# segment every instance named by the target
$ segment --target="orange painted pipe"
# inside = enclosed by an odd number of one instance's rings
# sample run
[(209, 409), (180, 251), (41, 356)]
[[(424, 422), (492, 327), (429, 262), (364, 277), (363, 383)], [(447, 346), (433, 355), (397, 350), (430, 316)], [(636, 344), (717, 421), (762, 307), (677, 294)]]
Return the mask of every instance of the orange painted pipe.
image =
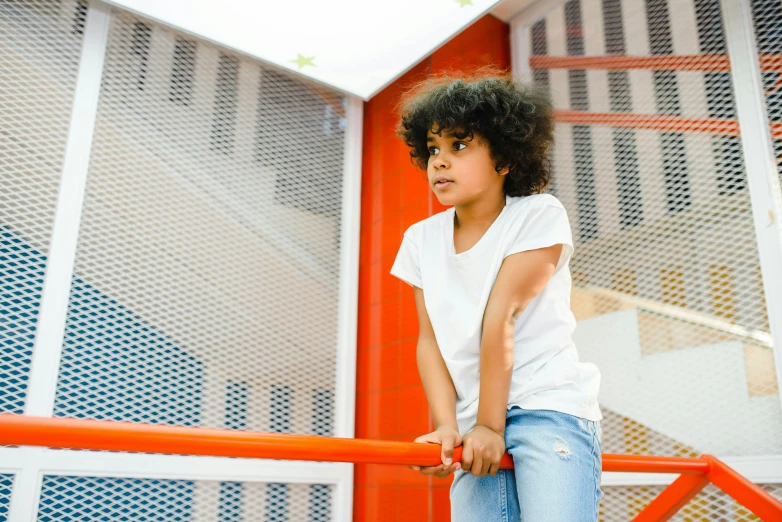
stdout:
[[(622, 55), (587, 56), (534, 56), (529, 59), (530, 67), (540, 69), (591, 69), (614, 70), (634, 70), (727, 72), (731, 70), (729, 55), (721, 54), (704, 54), (699, 55), (632, 56)], [(782, 55), (778, 54), (759, 54), (760, 69), (764, 72), (775, 72), (782, 73)]]
[(617, 127), (675, 132), (701, 132), (733, 136), (738, 136), (740, 132), (738, 122), (734, 120), (706, 118), (691, 118), (654, 114), (624, 113), (604, 113), (561, 109), (553, 111), (558, 122), (574, 124), (591, 125), (601, 125)]
[[(295, 460), (433, 466), (440, 463), (440, 445), (311, 436), (238, 431), (219, 429), (168, 426), (136, 423), (0, 414), (0, 445), (24, 445), (68, 449), (97, 450)], [(707, 455), (697, 459), (686, 458), (604, 454), (603, 471), (666, 473), (679, 473), (683, 474), (655, 501), (637, 517), (636, 521), (666, 520), (710, 481), (765, 520), (782, 520), (782, 503), (714, 457)], [(512, 460), (506, 453), (501, 464), (503, 468), (513, 468)], [(454, 460), (461, 460), (461, 448), (455, 448)]]
[(603, 471), (610, 472), (631, 472), (654, 473), (698, 474), (703, 475), (709, 471), (709, 463), (697, 458), (670, 457), (637, 455), (610, 454), (603, 454)]
[(753, 483), (718, 459), (710, 455), (704, 455), (700, 457), (710, 464), (710, 470), (706, 477), (716, 486), (747, 508), (764, 521), (782, 521), (782, 503), (765, 490)]
[[(604, 113), (558, 109), (553, 112), (558, 123), (563, 123), (587, 125), (598, 125), (621, 128), (644, 129), (673, 132), (698, 132), (729, 136), (740, 136), (740, 130), (738, 122), (734, 120), (710, 118), (691, 118), (654, 114), (624, 113)], [(782, 122), (770, 122), (770, 133), (772, 138), (778, 140), (782, 139)]]
[[(206, 428), (182, 427), (136, 423), (59, 418), (46, 418), (20, 415), (0, 414), (0, 445), (24, 445), (66, 449), (99, 450), (172, 454), (315, 461), (433, 466), (440, 464), (440, 445), (402, 442), (395, 442), (288, 434), (264, 433)], [(506, 454), (501, 466), (512, 469), (514, 463)], [(461, 458), (461, 449), (455, 452), (455, 458)]]
[(633, 522), (663, 522), (671, 519), (675, 514), (695, 497), (709, 484), (709, 480), (704, 476), (682, 475), (667, 487), (644, 508), (643, 511), (633, 518)]
[(604, 55), (606, 56), (534, 56), (529, 59), (530, 68), (549, 69), (590, 69), (613, 70), (628, 70), (693, 71), (725, 72), (730, 71), (730, 61), (728, 55), (683, 55), (651, 56)]
[[(66, 449), (99, 450), (294, 460), (434, 466), (440, 462), (440, 445), (270, 433), (264, 433), (206, 428), (181, 427), (136, 423), (59, 418), (48, 418), (6, 414), (0, 414), (0, 445), (27, 445)], [(663, 473), (706, 473), (709, 464), (699, 459), (608, 454), (603, 456), (603, 471)], [(507, 453), (500, 464), (503, 469), (511, 469), (514, 463)], [(461, 461), (462, 447), (454, 450), (454, 461)]]

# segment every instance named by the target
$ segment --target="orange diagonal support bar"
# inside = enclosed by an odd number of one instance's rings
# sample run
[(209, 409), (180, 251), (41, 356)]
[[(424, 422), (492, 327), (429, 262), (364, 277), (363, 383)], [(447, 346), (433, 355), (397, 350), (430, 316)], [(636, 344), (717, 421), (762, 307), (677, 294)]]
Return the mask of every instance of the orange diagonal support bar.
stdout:
[(644, 508), (645, 509), (633, 519), (633, 522), (660, 522), (667, 521), (673, 516), (693, 498), (709, 484), (709, 479), (702, 475), (682, 475), (664, 490)]
[[(704, 54), (700, 55), (628, 56), (624, 55), (584, 56), (532, 56), (529, 61), (530, 67), (540, 69), (568, 69), (639, 70), (726, 72), (731, 70), (729, 56), (722, 54)], [(761, 70), (765, 72), (775, 72), (782, 73), (782, 55), (776, 54), (761, 54), (759, 58)]]
[(782, 504), (770, 494), (716, 458), (710, 455), (704, 455), (700, 457), (710, 464), (710, 470), (707, 474), (707, 478), (716, 486), (743, 505), (763, 520), (772, 521), (782, 521)]
[[(557, 121), (561, 123), (643, 129), (673, 132), (697, 132), (731, 136), (740, 136), (740, 131), (738, 122), (734, 120), (710, 118), (687, 118), (683, 117), (653, 114), (623, 113), (603, 113), (560, 109), (553, 111)], [(782, 140), (782, 122), (771, 122), (770, 127), (770, 133), (773, 139)]]

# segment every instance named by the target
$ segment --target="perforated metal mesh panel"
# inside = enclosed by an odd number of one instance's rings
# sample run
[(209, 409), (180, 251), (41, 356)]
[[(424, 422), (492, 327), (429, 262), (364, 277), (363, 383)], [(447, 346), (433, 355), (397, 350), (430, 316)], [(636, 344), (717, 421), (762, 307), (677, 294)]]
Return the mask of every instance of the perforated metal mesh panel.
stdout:
[(254, 521), (277, 522), (330, 522), (332, 486), (326, 485), (246, 483), (199, 481), (57, 476), (45, 476), (43, 482), (38, 512), (38, 522), (90, 522), (122, 520), (129, 522), (193, 522), (206, 521), (233, 522)]
[(21, 413), (24, 407), (30, 361), (61, 171), (78, 67), (84, 12), (72, 1), (0, 1), (0, 322), (0, 412)]
[(782, 176), (782, 2), (775, 0), (751, 0), (755, 30), (755, 34), (757, 49), (761, 56), (761, 69), (763, 76), (767, 107), (769, 120), (772, 125), (772, 134), (774, 141), (776, 159), (779, 172)]
[[(605, 452), (692, 456), (707, 452), (719, 455), (765, 455), (782, 453), (782, 416), (748, 192), (740, 144), (733, 127), (736, 118), (719, 2), (706, 0), (571, 0), (536, 24), (531, 32), (535, 81), (548, 85), (560, 114), (553, 157), (554, 193), (567, 207), (577, 246), (571, 267), (574, 283), (571, 305), (579, 322), (575, 337), (582, 359), (597, 363), (603, 375), (600, 398), (606, 417), (603, 427)], [(649, 57), (630, 65), (608, 60), (601, 68), (579, 69), (577, 62), (563, 67), (545, 60), (593, 55)], [(678, 55), (695, 56), (689, 62)]]
[[(714, 486), (710, 484), (669, 520), (676, 522), (752, 522), (762, 520)], [(647, 486), (615, 487), (602, 487), (605, 495), (601, 502), (600, 522), (624, 522), (631, 520), (663, 490), (663, 486)], [(782, 500), (782, 484), (769, 484), (761, 487), (777, 498)]]
[(333, 434), (337, 324), (340, 215), (346, 101), (339, 95), (153, 23), (116, 10), (113, 14), (88, 179), (54, 415), (157, 423), (327, 435)]
[(7, 474), (0, 474), (0, 521), (5, 521), (8, 514), (11, 492), (13, 484), (13, 475)]

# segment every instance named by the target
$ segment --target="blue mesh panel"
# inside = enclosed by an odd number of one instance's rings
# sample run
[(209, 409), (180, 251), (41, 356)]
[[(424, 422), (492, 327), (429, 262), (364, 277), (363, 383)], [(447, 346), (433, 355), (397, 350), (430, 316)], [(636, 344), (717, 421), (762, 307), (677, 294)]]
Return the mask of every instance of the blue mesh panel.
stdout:
[(0, 474), (0, 522), (6, 522), (8, 514), (11, 493), (11, 489), (13, 484), (13, 475), (7, 474)]
[(310, 522), (329, 522), (331, 519), (331, 488), (327, 485), (316, 484), (310, 486), (310, 511), (309, 518)]
[(272, 484), (268, 484), (266, 498), (266, 522), (288, 522), (289, 500), (288, 484), (281, 484), (276, 483)]
[(243, 520), (242, 515), (243, 491), (243, 484), (234, 482), (222, 482), (220, 486), (219, 511), (219, 522), (240, 522)]
[(117, 522), (121, 521), (134, 522), (182, 522), (192, 520), (194, 483), (189, 481), (143, 479), (46, 476), (43, 481), (38, 517), (38, 522)]
[(13, 413), (23, 413), (29, 370), (44, 276), (46, 257), (31, 247), (19, 236), (6, 227), (0, 225), (0, 412)]
[(203, 381), (203, 363), (145, 323), (132, 312), (84, 281), (75, 278), (73, 285), (55, 406), (55, 416), (121, 420), (188, 426), (199, 424)]

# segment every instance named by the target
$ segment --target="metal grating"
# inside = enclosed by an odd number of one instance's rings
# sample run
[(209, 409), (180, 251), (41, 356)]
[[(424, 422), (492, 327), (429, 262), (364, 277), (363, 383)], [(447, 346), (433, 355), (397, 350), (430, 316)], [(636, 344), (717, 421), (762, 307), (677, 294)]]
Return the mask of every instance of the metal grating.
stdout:
[[(773, 64), (776, 71), (762, 70), (768, 115), (771, 124), (782, 125), (782, 3), (776, 0), (751, 0), (755, 31), (757, 50), (760, 54), (773, 59), (765, 63)], [(777, 135), (774, 141), (774, 146), (778, 171), (782, 176), (782, 135)]]
[(334, 425), (340, 218), (346, 99), (334, 92), (305, 82), (214, 46), (117, 10), (110, 31), (55, 406), (55, 415), (168, 424), (333, 435)]
[[(740, 144), (723, 121), (736, 119), (729, 70), (691, 70), (675, 56), (727, 55), (719, 3), (707, 0), (571, 0), (539, 21), (530, 31), (534, 80), (548, 86), (560, 115), (553, 161), (556, 194), (568, 209), (577, 245), (571, 267), (574, 283), (571, 305), (579, 322), (575, 340), (582, 358), (597, 363), (603, 375), (600, 400), (604, 410), (604, 447), (606, 452), (692, 456), (707, 453), (722, 455), (769, 455), (782, 453), (782, 417), (750, 206)], [(657, 61), (657, 66), (615, 67), (580, 69), (548, 65), (553, 57), (603, 56), (645, 56)], [(627, 115), (631, 124), (618, 125), (612, 114)]]
[(0, 180), (0, 323), (0, 412), (21, 413), (24, 408), (28, 375), (39, 306), (74, 92), (82, 39), (78, 29), (84, 20), (74, 1), (31, 0), (0, 2)]
[(0, 522), (6, 522), (9, 510), (11, 493), (12, 489), (14, 476), (10, 474), (0, 474)]
[(328, 485), (247, 483), (94, 477), (44, 476), (38, 511), (38, 522), (104, 522), (121, 520), (128, 522), (196, 522), (200, 521), (237, 522), (261, 520), (267, 522), (330, 522), (333, 487)]
[[(669, 520), (673, 522), (753, 522), (762, 520), (713, 485), (709, 485), (687, 504), (675, 515)], [(631, 520), (663, 490), (664, 486), (603, 486), (604, 496), (601, 503), (599, 522), (624, 522)], [(762, 486), (765, 490), (782, 501), (782, 484), (767, 484)]]

